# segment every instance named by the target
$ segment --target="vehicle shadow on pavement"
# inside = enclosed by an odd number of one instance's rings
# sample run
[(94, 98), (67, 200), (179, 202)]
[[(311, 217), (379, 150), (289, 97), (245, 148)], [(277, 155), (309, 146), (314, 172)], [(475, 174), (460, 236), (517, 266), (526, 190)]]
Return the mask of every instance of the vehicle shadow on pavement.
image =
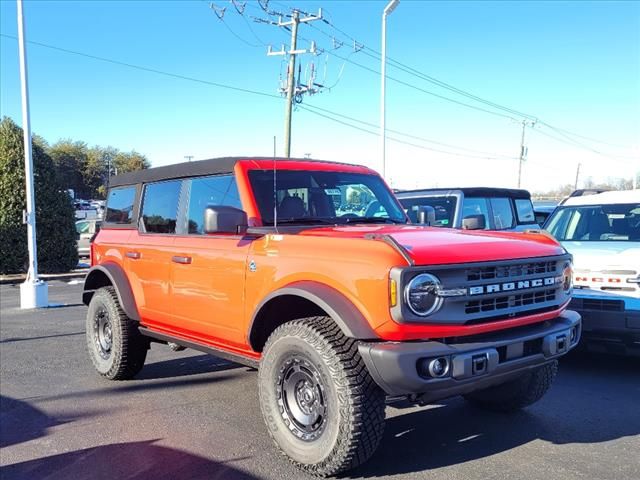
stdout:
[[(27, 402), (2, 395), (0, 395), (0, 448), (5, 448), (17, 444), (45, 436), (48, 429), (60, 425), (83, 418), (93, 416), (93, 412), (86, 412), (69, 415), (57, 418), (51, 417)], [(5, 478), (1, 474), (0, 478)]]
[(14, 464), (0, 468), (0, 477), (4, 480), (31, 479), (64, 480), (139, 479), (172, 479), (243, 480), (258, 480), (258, 478), (231, 466), (226, 462), (217, 462), (186, 452), (155, 444), (158, 440), (143, 441), (112, 444), (90, 448)]
[(541, 440), (556, 444), (585, 443), (598, 443), (640, 434), (640, 412), (636, 401), (640, 396), (640, 363), (625, 357), (585, 358), (580, 355), (561, 362), (559, 375), (553, 388), (541, 401), (525, 410), (512, 414), (491, 413), (472, 406), (459, 397), (448, 400), (442, 405), (402, 414), (392, 410), (396, 416), (387, 419), (385, 434), (379, 448), (370, 461), (351, 473), (350, 477), (373, 477), (417, 472), (456, 465), (501, 453), (536, 440)]
[(242, 365), (230, 362), (204, 353), (203, 355), (183, 357), (152, 363), (146, 363), (141, 371), (136, 375), (135, 380), (145, 380), (176, 377), (194, 375), (206, 373), (219, 372), (232, 369), (246, 368)]
[(85, 335), (84, 331), (79, 332), (58, 334), (38, 336), (34, 337), (13, 337), (0, 340), (0, 343), (10, 343), (26, 341), (30, 341), (46, 339), (55, 338), (74, 336)]

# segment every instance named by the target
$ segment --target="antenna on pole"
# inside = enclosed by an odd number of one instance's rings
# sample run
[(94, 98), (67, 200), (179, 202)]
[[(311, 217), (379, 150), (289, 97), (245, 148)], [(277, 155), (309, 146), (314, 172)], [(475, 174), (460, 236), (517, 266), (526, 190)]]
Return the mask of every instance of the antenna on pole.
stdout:
[(276, 137), (274, 134), (273, 141), (273, 199), (274, 203), (273, 222), (274, 228), (277, 234), (278, 233), (277, 226), (277, 191), (276, 168)]

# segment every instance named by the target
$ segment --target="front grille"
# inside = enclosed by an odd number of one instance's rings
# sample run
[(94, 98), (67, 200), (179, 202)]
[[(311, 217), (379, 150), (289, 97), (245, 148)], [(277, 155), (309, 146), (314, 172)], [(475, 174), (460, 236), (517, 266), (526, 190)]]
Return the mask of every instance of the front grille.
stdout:
[(429, 317), (419, 317), (412, 314), (403, 301), (398, 307), (403, 314), (398, 321), (447, 324), (472, 325), (517, 318), (543, 312), (549, 312), (557, 309), (569, 301), (569, 292), (564, 290), (561, 277), (564, 269), (570, 260), (569, 254), (539, 258), (427, 267), (418, 266), (400, 270), (402, 276), (396, 279), (401, 285), (407, 285), (411, 278), (421, 273), (430, 272), (440, 280), (442, 290), (455, 293), (444, 297), (442, 308)]
[(591, 310), (598, 311), (617, 312), (624, 311), (625, 306), (624, 301), (620, 300), (597, 299), (579, 298), (573, 298), (570, 303), (570, 307), (579, 311), (582, 310)]
[(538, 262), (501, 266), (495, 266), (467, 269), (466, 273), (467, 281), (474, 281), (498, 279), (502, 280), (532, 275), (552, 274), (557, 272), (557, 261), (547, 261), (543, 262)]
[(537, 304), (554, 301), (556, 300), (556, 290), (551, 289), (527, 293), (470, 301), (465, 304), (465, 314), (472, 314), (482, 312), (489, 312), (511, 308)]

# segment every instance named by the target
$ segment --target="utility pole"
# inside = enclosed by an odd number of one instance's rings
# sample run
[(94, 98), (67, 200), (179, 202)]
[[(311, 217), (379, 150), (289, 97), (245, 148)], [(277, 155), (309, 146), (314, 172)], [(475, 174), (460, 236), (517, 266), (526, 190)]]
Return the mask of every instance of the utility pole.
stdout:
[(295, 75), (296, 53), (298, 28), (300, 21), (299, 11), (295, 10), (294, 9), (292, 17), (290, 54), (287, 79), (287, 93), (285, 111), (285, 129), (284, 133), (285, 149), (285, 157), (290, 158), (291, 138), (292, 108), (295, 83)]
[(522, 122), (522, 131), (520, 151), (517, 188), (521, 188), (522, 170), (523, 162), (527, 160), (528, 149), (525, 145), (525, 131), (527, 126), (533, 127), (536, 122), (534, 121), (529, 121), (525, 119)]
[(36, 231), (35, 202), (32, 149), (28, 87), (27, 59), (25, 39), (25, 31), (23, 13), (23, 0), (17, 0), (17, 17), (21, 88), (23, 125), (26, 191), (26, 213), (25, 218), (27, 226), (27, 237), (29, 257), (29, 265), (25, 282), (20, 285), (20, 306), (23, 309), (48, 307), (48, 285), (38, 279)]
[(386, 20), (389, 14), (391, 14), (401, 0), (391, 0), (386, 6), (383, 11), (382, 18), (381, 43), (381, 87), (380, 110), (380, 142), (382, 171), (382, 176), (386, 181)]
[(578, 163), (576, 173), (575, 181), (574, 190), (577, 190), (578, 188), (578, 183), (579, 175), (581, 167), (581, 163)]
[(300, 23), (306, 23), (322, 19), (322, 9), (319, 9), (318, 15), (308, 15), (301, 17), (301, 10), (294, 9), (290, 16), (292, 19), (283, 23), (281, 15), (278, 22), (257, 19), (264, 23), (268, 23), (291, 30), (291, 42), (289, 51), (287, 52), (284, 47), (279, 51), (273, 51), (271, 46), (268, 47), (267, 55), (272, 56), (289, 55), (289, 61), (287, 75), (285, 115), (284, 144), (285, 157), (289, 158), (291, 149), (291, 137), (292, 115), (293, 102), (298, 95), (304, 93), (311, 94), (315, 92), (307, 89), (300, 92), (296, 92), (296, 80), (295, 76), (296, 60), (296, 56), (300, 54), (310, 53), (315, 54), (316, 50), (315, 42), (312, 42), (309, 50), (297, 50), (297, 46), (298, 28)]
[(186, 158), (187, 162), (191, 162), (194, 157), (193, 155), (185, 155), (184, 158), (185, 160)]

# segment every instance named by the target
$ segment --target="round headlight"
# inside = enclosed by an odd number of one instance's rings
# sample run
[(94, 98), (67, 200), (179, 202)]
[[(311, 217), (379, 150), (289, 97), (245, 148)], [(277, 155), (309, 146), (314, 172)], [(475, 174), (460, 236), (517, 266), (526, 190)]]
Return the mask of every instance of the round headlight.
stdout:
[(425, 273), (416, 276), (409, 282), (405, 288), (405, 301), (410, 310), (415, 314), (419, 316), (427, 316), (437, 311), (442, 306), (442, 299), (438, 294), (440, 287), (440, 281), (433, 275)]
[(562, 284), (564, 292), (568, 292), (572, 289), (573, 283), (573, 275), (572, 266), (570, 263), (566, 263), (564, 268), (562, 276)]

